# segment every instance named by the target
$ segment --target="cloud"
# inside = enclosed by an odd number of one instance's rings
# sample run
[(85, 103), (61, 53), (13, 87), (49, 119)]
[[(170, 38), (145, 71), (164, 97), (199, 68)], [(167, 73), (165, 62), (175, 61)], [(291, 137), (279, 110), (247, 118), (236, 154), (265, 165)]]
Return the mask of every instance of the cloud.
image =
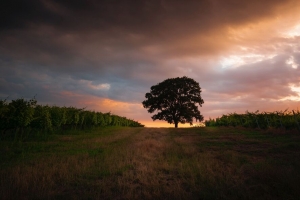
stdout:
[[(189, 76), (199, 82), (203, 90), (203, 98), (206, 102), (201, 109), (204, 116), (215, 116), (234, 111), (243, 112), (247, 109), (282, 109), (288, 105), (294, 109), (298, 101), (299, 91), (295, 88), (299, 87), (300, 43), (299, 22), (300, 1), (294, 0), (281, 1), (277, 0), (255, 1), (215, 0), (193, 1), (188, 2), (165, 0), (141, 1), (130, 0), (118, 1), (85, 1), (30, 0), (21, 2), (11, 1), (4, 1), (0, 9), (0, 98), (32, 97), (37, 94), (38, 101), (50, 104), (88, 106), (99, 109), (112, 108), (116, 105), (120, 112), (137, 119), (150, 119), (150, 115), (140, 105), (151, 86), (171, 77)], [(98, 107), (93, 102), (101, 102)]]
[(82, 80), (80, 80), (79, 83), (83, 85), (85, 85), (83, 86), (89, 89), (98, 91), (101, 90), (99, 91), (103, 90), (107, 90), (106, 91), (110, 89), (111, 85), (110, 87), (110, 84), (106, 83), (100, 84), (93, 83), (92, 81)]

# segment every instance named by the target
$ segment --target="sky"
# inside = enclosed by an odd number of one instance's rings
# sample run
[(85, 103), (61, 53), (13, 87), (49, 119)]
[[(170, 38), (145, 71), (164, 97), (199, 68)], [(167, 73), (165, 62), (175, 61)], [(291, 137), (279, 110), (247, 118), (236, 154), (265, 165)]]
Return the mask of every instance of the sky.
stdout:
[(199, 109), (205, 119), (220, 117), (222, 114), (252, 112), (257, 110), (266, 112), (299, 109), (300, 103), (300, 0), (253, 0), (249, 1), (233, 0), (189, 0), (185, 1), (175, 0), (97, 0), (25, 0), (2, 0), (0, 4), (0, 99), (36, 98), (39, 104), (70, 106), (103, 112), (109, 112), (135, 120), (149, 127), (174, 127), (163, 121), (152, 121), (151, 115), (142, 105), (146, 93), (150, 91), (150, 87), (159, 83), (166, 79), (185, 76), (192, 78), (200, 84), (204, 104)]

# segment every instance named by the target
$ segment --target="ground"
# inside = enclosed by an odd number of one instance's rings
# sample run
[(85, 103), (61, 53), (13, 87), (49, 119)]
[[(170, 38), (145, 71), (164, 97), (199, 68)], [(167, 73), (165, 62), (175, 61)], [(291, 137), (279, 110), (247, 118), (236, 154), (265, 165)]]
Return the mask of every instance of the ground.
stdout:
[(9, 141), (0, 141), (1, 146), (0, 199), (142, 199), (297, 199), (300, 195), (300, 133), (285, 133), (275, 130), (264, 131), (233, 128), (127, 128), (116, 127), (118, 128), (104, 128), (86, 132), (80, 131), (48, 136), (46, 139), (29, 139), (25, 142)]

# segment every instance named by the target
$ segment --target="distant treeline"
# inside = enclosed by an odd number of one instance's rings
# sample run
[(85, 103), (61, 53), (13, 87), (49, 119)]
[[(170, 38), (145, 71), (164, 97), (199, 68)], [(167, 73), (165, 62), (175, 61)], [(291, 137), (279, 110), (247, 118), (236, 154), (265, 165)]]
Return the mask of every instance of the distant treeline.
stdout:
[(285, 111), (265, 112), (261, 112), (257, 111), (252, 113), (247, 111), (243, 114), (231, 113), (226, 115), (222, 115), (222, 117), (214, 119), (210, 119), (205, 121), (205, 125), (208, 127), (217, 126), (241, 126), (251, 128), (258, 128), (262, 129), (271, 128), (280, 128), (289, 130), (294, 129), (298, 129), (300, 132), (300, 113), (298, 110), (294, 110), (290, 111), (286, 110)]
[(38, 105), (36, 99), (26, 100), (22, 98), (8, 102), (5, 100), (0, 100), (0, 132), (2, 136), (9, 134), (14, 134), (18, 133), (19, 135), (37, 132), (41, 133), (51, 133), (55, 131), (55, 133), (66, 130), (85, 129), (89, 129), (94, 127), (117, 126), (142, 127), (145, 126), (136, 121), (108, 113), (104, 113), (92, 111), (88, 111), (84, 109), (80, 109), (73, 107), (64, 107), (44, 105)]

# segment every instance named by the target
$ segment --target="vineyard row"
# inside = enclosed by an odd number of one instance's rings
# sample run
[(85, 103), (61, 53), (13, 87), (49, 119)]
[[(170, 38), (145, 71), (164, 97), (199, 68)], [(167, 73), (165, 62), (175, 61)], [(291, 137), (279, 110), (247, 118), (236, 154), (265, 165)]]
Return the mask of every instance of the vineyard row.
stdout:
[(294, 110), (290, 111), (286, 110), (282, 112), (261, 112), (257, 111), (252, 113), (248, 111), (244, 114), (231, 113), (227, 115), (222, 115), (222, 117), (214, 119), (210, 119), (205, 121), (205, 125), (208, 127), (217, 126), (241, 126), (251, 128), (267, 129), (268, 128), (280, 128), (289, 130), (294, 129), (298, 129), (300, 132), (300, 113), (298, 110)]
[(145, 126), (136, 121), (108, 113), (104, 113), (92, 111), (88, 111), (84, 109), (80, 109), (73, 107), (63, 107), (43, 105), (38, 105), (35, 99), (28, 100), (22, 99), (16, 99), (8, 103), (6, 100), (0, 100), (0, 131), (1, 135), (5, 135), (8, 132), (22, 132), (25, 130), (37, 131), (46, 133), (50, 133), (54, 131), (78, 129), (86, 129), (95, 127), (114, 126), (144, 127)]

